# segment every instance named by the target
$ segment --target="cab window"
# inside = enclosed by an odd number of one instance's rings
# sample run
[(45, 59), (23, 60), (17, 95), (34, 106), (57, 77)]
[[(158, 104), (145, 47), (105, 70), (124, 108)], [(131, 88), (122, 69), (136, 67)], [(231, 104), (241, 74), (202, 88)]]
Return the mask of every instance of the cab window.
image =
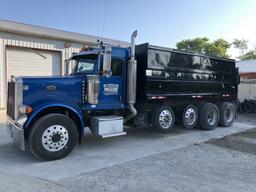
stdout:
[(116, 58), (112, 58), (111, 63), (111, 67), (112, 75), (115, 76), (122, 76), (123, 68), (123, 67), (125, 63), (122, 59)]
[(89, 55), (82, 57), (76, 60), (75, 74), (76, 73), (92, 73), (97, 62), (97, 55)]

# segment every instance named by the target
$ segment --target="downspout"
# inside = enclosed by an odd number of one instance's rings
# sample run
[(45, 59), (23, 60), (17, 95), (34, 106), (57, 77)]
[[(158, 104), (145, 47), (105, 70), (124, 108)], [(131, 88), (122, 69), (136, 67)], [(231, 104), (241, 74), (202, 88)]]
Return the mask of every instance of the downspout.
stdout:
[(134, 105), (136, 101), (136, 92), (137, 74), (137, 62), (135, 59), (135, 39), (137, 35), (137, 30), (133, 32), (131, 38), (131, 57), (128, 63), (127, 82), (127, 99), (128, 109), (129, 109), (131, 113), (125, 117), (124, 122), (126, 122), (128, 121), (137, 115), (137, 111), (134, 106)]

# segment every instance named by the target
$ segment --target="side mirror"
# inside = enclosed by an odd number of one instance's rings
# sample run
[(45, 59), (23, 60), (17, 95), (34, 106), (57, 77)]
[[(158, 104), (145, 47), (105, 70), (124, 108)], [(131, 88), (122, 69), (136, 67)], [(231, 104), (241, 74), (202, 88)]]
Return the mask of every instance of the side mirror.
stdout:
[(64, 64), (65, 73), (64, 74), (65, 76), (69, 75), (69, 59), (65, 59)]
[(107, 77), (111, 76), (112, 72), (111, 74), (111, 60), (112, 50), (110, 46), (106, 46), (103, 54), (103, 70), (105, 74), (109, 74), (105, 76), (109, 76)]

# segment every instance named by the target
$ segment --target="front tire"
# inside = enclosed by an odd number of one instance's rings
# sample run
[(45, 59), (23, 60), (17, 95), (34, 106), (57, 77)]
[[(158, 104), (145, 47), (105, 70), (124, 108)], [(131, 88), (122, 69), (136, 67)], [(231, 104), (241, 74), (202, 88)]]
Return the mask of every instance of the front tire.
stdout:
[(31, 128), (29, 135), (28, 141), (30, 150), (36, 157), (42, 160), (55, 160), (60, 159), (65, 157), (73, 150), (76, 145), (78, 138), (78, 132), (75, 123), (71, 119), (64, 115), (60, 114), (49, 114), (42, 117), (35, 122)]
[(164, 105), (154, 108), (156, 109), (154, 110), (153, 111), (152, 117), (153, 115), (152, 121), (153, 127), (157, 130), (161, 132), (168, 132), (174, 127), (175, 119), (175, 115), (173, 109), (171, 107)]

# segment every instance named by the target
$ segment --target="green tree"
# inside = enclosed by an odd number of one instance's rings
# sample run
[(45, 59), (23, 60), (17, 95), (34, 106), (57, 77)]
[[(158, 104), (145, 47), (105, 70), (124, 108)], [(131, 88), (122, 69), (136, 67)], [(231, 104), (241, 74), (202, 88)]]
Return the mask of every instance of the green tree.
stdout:
[(239, 50), (240, 51), (240, 55), (237, 57), (241, 60), (243, 60), (256, 59), (256, 48), (253, 50), (248, 50), (248, 40), (240, 39), (234, 39), (233, 43), (232, 43), (234, 47), (235, 48)]
[(229, 54), (228, 56), (227, 52), (231, 45), (225, 40), (221, 38), (219, 39), (218, 39), (210, 43), (208, 43), (207, 47), (206, 45), (206, 49), (205, 53), (211, 55), (219, 56), (224, 57), (229, 57)]
[(190, 39), (186, 39), (181, 41), (176, 44), (177, 49), (185, 51), (194, 52), (204, 53), (207, 45), (209, 43), (209, 39), (206, 37), (202, 37), (204, 38), (197, 37), (199, 38)]
[(217, 56), (224, 57), (229, 57), (227, 53), (227, 52), (231, 45), (225, 40), (221, 38), (211, 42), (210, 43), (209, 38), (205, 37), (197, 37), (199, 38), (190, 39), (186, 39), (181, 41), (176, 44), (177, 49), (184, 51), (188, 51), (196, 53), (200, 53)]
[(241, 57), (242, 56), (246, 55), (245, 54), (245, 52), (248, 48), (248, 40), (242, 39), (234, 39), (234, 41), (232, 43), (235, 49), (236, 48), (240, 50)]
[(242, 60), (256, 59), (256, 48), (255, 50), (251, 50), (247, 52), (243, 55), (238, 58)]

